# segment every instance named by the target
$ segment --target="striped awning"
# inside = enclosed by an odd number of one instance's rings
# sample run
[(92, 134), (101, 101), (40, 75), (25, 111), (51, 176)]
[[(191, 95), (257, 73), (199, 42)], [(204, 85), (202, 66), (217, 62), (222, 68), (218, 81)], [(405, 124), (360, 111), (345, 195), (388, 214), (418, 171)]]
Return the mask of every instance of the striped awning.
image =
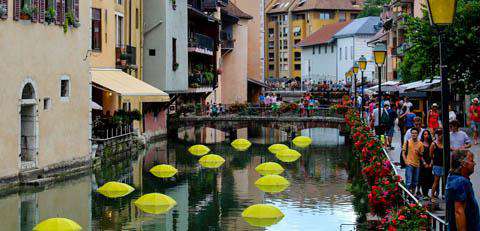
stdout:
[(92, 79), (93, 83), (117, 93), (123, 96), (135, 97), (139, 97), (142, 102), (169, 102), (169, 95), (166, 93), (124, 72), (118, 69), (99, 69), (95, 68), (91, 69)]

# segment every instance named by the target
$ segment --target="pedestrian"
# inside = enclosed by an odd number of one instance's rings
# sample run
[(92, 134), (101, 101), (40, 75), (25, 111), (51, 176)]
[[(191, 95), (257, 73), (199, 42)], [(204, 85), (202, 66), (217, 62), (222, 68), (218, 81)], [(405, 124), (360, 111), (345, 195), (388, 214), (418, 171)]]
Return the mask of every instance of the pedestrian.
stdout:
[(420, 129), (421, 127), (421, 117), (416, 116), (413, 112), (407, 111), (407, 113), (403, 116), (405, 119), (404, 129), (405, 129), (404, 141), (409, 139), (410, 138), (409, 131), (412, 127), (417, 127), (417, 129)]
[(480, 109), (479, 100), (478, 98), (474, 98), (472, 102), (472, 104), (469, 108), (470, 120), (470, 126), (472, 130), (474, 142), (474, 146), (478, 144), (478, 138), (480, 126)]
[(459, 130), (460, 124), (457, 120), (451, 122), (450, 127), (451, 131), (450, 134), (450, 141), (451, 151), (462, 150), (463, 150), (467, 149), (471, 147), (471, 141), (468, 135), (463, 131)]
[[(420, 117), (416, 117), (413, 119), (414, 123), (414, 127), (413, 127), (408, 129), (405, 133), (404, 137), (403, 138), (405, 142), (409, 140), (411, 137), (411, 132), (413, 128), (414, 128), (419, 132), (417, 133), (422, 134), (424, 129), (421, 126), (421, 119)], [(401, 168), (405, 168), (406, 164), (405, 160), (403, 157), (402, 152), (401, 151), (400, 162)], [(414, 114), (410, 112), (409, 112), (407, 113)], [(404, 142), (404, 144), (402, 146), (406, 144)]]
[(304, 116), (305, 113), (304, 100), (302, 97), (298, 105), (300, 110), (300, 117)]
[(405, 97), (404, 99), (403, 106), (405, 106), (406, 112), (410, 112), (413, 107), (412, 101), (411, 103), (408, 98), (409, 97)]
[[(390, 120), (390, 116), (388, 110), (390, 106), (390, 103), (387, 101), (385, 101), (383, 105), (383, 108), (381, 112), (380, 117), (381, 135), (385, 135), (389, 128), (391, 122)], [(389, 145), (388, 142), (388, 138), (384, 143), (385, 147)]]
[(375, 132), (375, 135), (379, 137), (382, 135), (383, 135), (382, 127), (380, 121), (380, 114), (383, 109), (380, 109), (380, 106), (378, 102), (377, 101), (375, 109), (373, 109), (373, 114), (372, 112), (371, 120), (372, 120)]
[(387, 140), (388, 145), (387, 147), (392, 150), (395, 148), (392, 145), (393, 138), (395, 130), (395, 120), (396, 120), (398, 116), (395, 104), (392, 104), (387, 110), (390, 120), (386, 130)]
[(472, 185), (469, 177), (474, 173), (475, 163), (473, 154), (467, 150), (460, 150), (454, 152), (451, 158), (451, 166), (450, 173), (447, 179), (446, 186), (446, 216), (450, 231), (458, 231), (462, 230), (469, 231), (476, 231), (480, 230), (480, 214), (478, 205)]
[(433, 165), (432, 170), (434, 177), (431, 194), (432, 202), (435, 202), (439, 195), (439, 186), (440, 180), (443, 176), (444, 174), (443, 151), (443, 133), (442, 129), (437, 129), (435, 132), (435, 140), (430, 147), (430, 150), (429, 150)]
[(433, 103), (430, 110), (429, 110), (427, 114), (428, 128), (429, 128), (431, 133), (433, 133), (436, 129), (440, 127), (439, 121), (439, 117), (438, 106), (436, 103)]
[(270, 106), (271, 102), (271, 98), (270, 94), (267, 93), (265, 97), (265, 106), (268, 108)]
[(265, 102), (265, 96), (262, 94), (260, 94), (259, 97), (259, 101), (260, 107), (263, 107)]
[(450, 104), (449, 107), (449, 122), (451, 122), (455, 120), (457, 120), (455, 111), (454, 111), (452, 106)]
[(420, 140), (423, 145), (423, 151), (421, 157), (420, 171), (419, 182), (419, 190), (416, 195), (420, 194), (424, 198), (429, 198), (429, 191), (432, 187), (433, 181), (432, 167), (433, 167), (432, 159), (430, 155), (430, 148), (433, 142), (432, 136), (429, 130), (427, 128), (422, 132)]
[(418, 139), (419, 130), (415, 127), (411, 129), (411, 138), (404, 143), (402, 150), (402, 155), (405, 161), (406, 165), (405, 176), (406, 186), (408, 190), (415, 194), (415, 190), (418, 183), (419, 174), (420, 160), (420, 155), (422, 154), (424, 146)]

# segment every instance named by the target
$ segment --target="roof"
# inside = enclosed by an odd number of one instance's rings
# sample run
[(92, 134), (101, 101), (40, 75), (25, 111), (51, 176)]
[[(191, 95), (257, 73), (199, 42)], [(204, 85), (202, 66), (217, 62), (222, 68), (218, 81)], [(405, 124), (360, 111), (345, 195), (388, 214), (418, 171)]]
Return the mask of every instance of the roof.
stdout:
[(439, 77), (435, 77), (432, 79), (427, 79), (409, 83), (401, 85), (401, 86), (403, 89), (403, 91), (415, 90), (415, 91), (428, 89), (429, 88), (433, 85), (438, 84), (442, 81), (441, 80)]
[(271, 6), (265, 11), (269, 14), (276, 13), (284, 13), (288, 12), (288, 11), (292, 5), (296, 0), (278, 0), (275, 2), (272, 1), (272, 2)]
[(295, 3), (295, 7), (293, 9), (294, 12), (302, 11), (317, 10), (344, 10), (359, 11), (363, 8), (359, 5), (354, 5), (351, 0), (300, 0)]
[(243, 19), (252, 19), (254, 18), (250, 15), (244, 12), (240, 9), (234, 4), (233, 5), (232, 1), (228, 1), (228, 2), (227, 6), (223, 7), (222, 6), (222, 10), (226, 11), (229, 15)]
[(92, 77), (92, 82), (105, 88), (120, 94), (122, 97), (125, 96), (139, 97), (142, 102), (169, 102), (169, 95), (162, 91), (118, 69), (98, 69), (94, 68), (96, 69), (91, 69)]
[(382, 42), (386, 42), (387, 36), (386, 38), (387, 33), (383, 28), (377, 32), (368, 42), (367, 40), (367, 44)]
[(268, 89), (271, 87), (269, 86), (262, 81), (256, 80), (251, 78), (247, 78), (247, 81), (253, 84), (255, 84)]
[(323, 27), (316, 31), (312, 34), (306, 38), (304, 39), (299, 43), (297, 45), (302, 47), (315, 45), (327, 43), (331, 41), (334, 34), (336, 33), (350, 23), (346, 21), (344, 22), (340, 22), (323, 26)]
[(369, 17), (359, 18), (354, 20), (348, 25), (334, 35), (335, 38), (348, 37), (356, 35), (375, 35), (380, 29), (380, 18), (378, 17), (371, 16)]

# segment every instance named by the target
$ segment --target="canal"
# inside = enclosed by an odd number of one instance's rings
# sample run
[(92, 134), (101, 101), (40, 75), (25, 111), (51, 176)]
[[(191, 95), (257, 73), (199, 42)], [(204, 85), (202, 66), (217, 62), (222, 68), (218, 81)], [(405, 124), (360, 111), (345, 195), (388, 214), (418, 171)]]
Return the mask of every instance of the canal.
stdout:
[[(38, 222), (51, 217), (65, 217), (76, 221), (86, 230), (328, 230), (340, 230), (340, 225), (355, 223), (358, 216), (353, 207), (354, 197), (346, 190), (348, 183), (348, 176), (345, 165), (350, 148), (344, 145), (344, 138), (339, 135), (338, 129), (328, 128), (304, 128), (294, 132), (298, 135), (305, 135), (313, 137), (313, 144), (305, 149), (298, 149), (303, 156), (295, 162), (286, 164), (278, 161), (267, 149), (271, 143), (284, 143), (290, 146), (290, 134), (276, 128), (253, 125), (236, 130), (235, 136), (239, 138), (248, 138), (253, 144), (247, 152), (238, 152), (229, 145), (229, 134), (212, 128), (202, 127), (179, 129), (178, 139), (159, 141), (152, 144), (129, 159), (105, 165), (91, 173), (69, 180), (38, 188), (23, 189), (18, 192), (0, 195), (0, 206), (2, 213), (0, 220), (0, 230), (31, 230)], [(255, 171), (255, 166), (268, 161), (275, 161), (281, 163), (286, 170), (282, 175), (292, 183), (285, 191), (277, 194), (268, 194), (258, 189), (253, 183), (261, 176)], [(276, 205), (286, 216), (278, 223), (266, 228), (254, 228), (244, 221), (241, 216), (242, 211), (249, 206), (259, 203)], [(141, 212), (133, 203), (139, 196), (152, 192), (164, 193), (176, 200), (177, 204), (171, 211), (163, 215), (152, 215)], [(213, 153), (223, 156), (227, 162), (219, 169), (203, 169), (198, 163), (198, 158), (187, 152), (188, 147), (197, 143), (203, 143), (209, 146)], [(136, 190), (124, 198), (117, 199), (109, 199), (97, 193), (96, 189), (108, 181), (119, 181), (133, 186)], [(158, 164), (169, 164), (178, 168), (178, 174), (173, 178), (165, 180), (153, 177), (147, 170)], [(351, 230), (348, 225), (342, 230)]]

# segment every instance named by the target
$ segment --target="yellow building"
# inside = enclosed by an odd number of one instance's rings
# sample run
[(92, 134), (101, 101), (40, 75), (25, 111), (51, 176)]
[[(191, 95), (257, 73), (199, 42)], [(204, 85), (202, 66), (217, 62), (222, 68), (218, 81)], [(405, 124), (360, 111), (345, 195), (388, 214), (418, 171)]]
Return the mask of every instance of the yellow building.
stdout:
[(361, 10), (361, 6), (354, 1), (346, 0), (329, 1), (323, 0), (272, 0), (266, 7), (265, 52), (265, 77), (278, 78), (284, 77), (291, 78), (301, 78), (301, 48), (296, 46), (301, 40), (309, 36), (316, 31), (326, 25), (332, 24), (337, 22), (346, 21), (356, 18), (358, 14)]
[[(166, 104), (156, 104), (169, 101), (168, 94), (142, 81), (143, 59), (142, 45), (143, 41), (143, 4), (142, 0), (93, 0), (91, 11), (91, 50), (90, 54), (92, 79), (92, 97), (94, 102), (101, 106), (101, 110), (94, 110), (93, 115), (93, 121), (101, 120), (112, 116), (120, 109), (127, 111), (138, 110), (143, 116), (142, 121), (134, 121), (133, 126), (141, 132), (151, 136), (159, 132), (166, 133), (165, 110)], [(151, 119), (158, 116), (161, 112), (160, 120)], [(157, 121), (153, 125), (148, 122)]]

